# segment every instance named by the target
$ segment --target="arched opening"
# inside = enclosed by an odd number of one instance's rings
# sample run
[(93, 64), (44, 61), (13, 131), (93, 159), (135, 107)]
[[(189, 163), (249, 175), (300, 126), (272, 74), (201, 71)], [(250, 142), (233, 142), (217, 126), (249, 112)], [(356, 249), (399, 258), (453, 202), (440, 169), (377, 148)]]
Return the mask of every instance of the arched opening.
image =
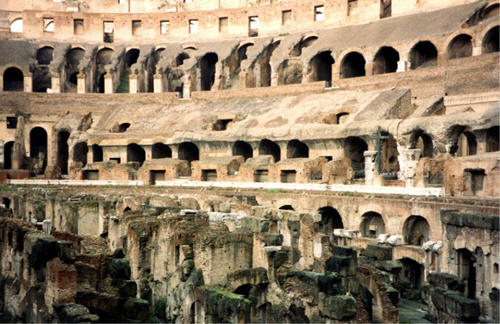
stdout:
[(280, 64), (278, 68), (278, 85), (299, 84), (302, 82), (302, 75), (303, 69), (301, 61), (297, 59), (287, 59)]
[(453, 126), (451, 132), (456, 134), (454, 144), (450, 148), (450, 154), (457, 157), (473, 155), (477, 154), (477, 145), (476, 136), (470, 131), (468, 127), (464, 126)]
[(329, 206), (318, 208), (318, 212), (321, 216), (320, 227), (320, 232), (324, 234), (330, 235), (334, 229), (342, 229), (344, 228), (342, 219), (339, 213), (335, 208)]
[(44, 171), (47, 164), (47, 133), (44, 128), (38, 127), (34, 127), (30, 132), (30, 157), (33, 159), (39, 159), (37, 160), (43, 159), (43, 163), (42, 172)]
[(295, 158), (308, 158), (309, 156), (309, 150), (308, 146), (304, 143), (298, 140), (290, 140), (287, 146), (287, 157), (288, 159)]
[(198, 146), (191, 142), (184, 142), (179, 145), (179, 150), (178, 155), (180, 160), (186, 160), (190, 162), (192, 161), (199, 160), (199, 151)]
[(413, 245), (422, 246), (423, 243), (429, 241), (430, 233), (430, 227), (427, 221), (424, 217), (420, 216), (410, 216), (405, 222), (403, 228), (403, 234), (404, 240), (406, 244)]
[(437, 50), (435, 46), (429, 41), (421, 41), (414, 45), (410, 52), (409, 58), (410, 58), (411, 69), (423, 68), (427, 67), (436, 66), (437, 62)]
[(77, 163), (81, 164), (80, 167), (84, 167), (87, 163), (87, 159), (88, 149), (87, 143), (83, 142), (79, 142), (74, 146), (73, 151), (73, 161)]
[(296, 305), (292, 304), (289, 308), (287, 318), (287, 322), (290, 323), (309, 323), (310, 321), (309, 319), (305, 313), (305, 308), (303, 307), (297, 307)]
[(265, 139), (264, 139), (260, 141), (259, 148), (259, 155), (271, 155), (273, 158), (274, 162), (278, 162), (280, 159), (280, 149), (279, 145), (272, 141)]
[(497, 52), (499, 51), (499, 26), (495, 26), (487, 32), (483, 39), (482, 46), (482, 54)]
[(2, 198), (2, 203), (3, 203), (6, 209), (10, 209), (11, 201), (9, 198), (5, 197)]
[(66, 54), (66, 58), (65, 73), (66, 76), (64, 84), (64, 91), (73, 93), (77, 92), (77, 81), (78, 77), (77, 76), (80, 70), (80, 64), (85, 55), (85, 51), (80, 48), (73, 48)]
[(142, 165), (145, 160), (145, 151), (140, 145), (133, 143), (127, 145), (127, 162), (138, 162), (141, 167)]
[(13, 67), (9, 67), (11, 68), (6, 69), (3, 76), (3, 90), (6, 91), (24, 91), (24, 77), (23, 73), (20, 69)]
[(431, 136), (421, 130), (416, 130), (412, 135), (410, 141), (411, 144), (410, 148), (413, 149), (420, 149), (422, 158), (423, 157), (433, 157), (433, 142)]
[(499, 151), (500, 149), (499, 133), (500, 131), (499, 126), (495, 126), (488, 129), (486, 135), (486, 152), (492, 152)]
[(250, 284), (245, 284), (241, 285), (234, 290), (234, 294), (242, 295), (243, 296), (248, 299), (254, 287), (254, 285)]
[(51, 62), (53, 58), (53, 48), (48, 46), (38, 49), (36, 56), (38, 65), (34, 67), (33, 72), (32, 81), (33, 88), (32, 86), (33, 92), (45, 92), (52, 87), (50, 70), (48, 66)]
[(95, 77), (94, 82), (95, 80), (94, 87), (94, 92), (99, 93), (105, 93), (105, 79), (104, 75), (107, 73), (106, 68), (107, 65), (111, 64), (112, 60), (113, 53), (114, 53), (112, 49), (107, 48), (103, 48), (97, 52), (95, 60), (96, 64), (95, 65), (95, 71), (94, 75)]
[(352, 168), (355, 174), (355, 178), (363, 178), (364, 176), (365, 164), (365, 160), (364, 153), (368, 148), (367, 143), (362, 139), (358, 137), (348, 137), (344, 142), (344, 156), (350, 159)]
[(60, 169), (62, 175), (67, 175), (68, 173), (68, 164), (69, 150), (68, 141), (70, 134), (68, 131), (62, 131), (58, 132), (57, 139), (58, 146), (57, 155), (57, 165)]
[(130, 127), (130, 123), (122, 123), (118, 125), (118, 132), (121, 133), (126, 132), (129, 127)]
[(397, 141), (389, 132), (382, 131), (381, 135), (386, 137), (382, 144), (381, 171), (385, 177), (391, 179), (397, 179), (397, 171), (400, 170), (398, 157), (399, 153), (397, 147)]
[(347, 112), (340, 112), (336, 114), (336, 120), (337, 124), (343, 124), (347, 119), (349, 115), (349, 113)]
[(101, 146), (97, 144), (93, 144), (92, 147), (93, 162), (102, 162), (103, 160), (103, 151)]
[(355, 52), (351, 52), (344, 56), (341, 63), (340, 72), (340, 78), (347, 78), (365, 76), (366, 73), (365, 68), (365, 60), (362, 54)]
[(379, 213), (373, 212), (368, 212), (362, 215), (362, 220), (360, 226), (360, 231), (363, 237), (373, 238), (377, 238), (381, 234), (385, 234), (385, 224), (382, 217)]
[(289, 210), (293, 211), (295, 210), (292, 205), (288, 205), (290, 204), (286, 205), (281, 205), (283, 206), (279, 207), (279, 210)]
[(390, 73), (397, 71), (398, 62), (400, 59), (399, 53), (395, 49), (391, 47), (387, 47), (383, 46), (385, 47), (380, 48), (376, 54), (374, 59), (373, 68), (373, 75), (379, 74)]
[(472, 56), (472, 36), (465, 34), (460, 34), (452, 39), (448, 46), (447, 52), (448, 56), (448, 59), (454, 59), (459, 58), (468, 57)]
[(129, 78), (131, 70), (131, 66), (137, 62), (140, 53), (140, 49), (130, 49), (126, 54), (124, 58), (122, 70), (120, 76), (120, 84), (118, 85), (117, 92), (120, 93), (128, 93), (130, 92), (129, 83)]
[(158, 159), (167, 158), (171, 158), (172, 156), (172, 152), (169, 146), (162, 143), (155, 143), (152, 147), (152, 159)]
[(4, 144), (4, 164), (3, 168), (6, 169), (11, 169), (12, 167), (12, 155), (13, 151), (14, 141), (10, 141)]
[(458, 269), (458, 277), (462, 279), (466, 284), (466, 288), (465, 295), (467, 298), (476, 299), (476, 269), (475, 265), (476, 259), (472, 252), (466, 249), (457, 249), (458, 263), (457, 265)]
[(37, 50), (37, 52), (36, 57), (39, 65), (49, 65), (51, 62), (53, 58), (53, 53), (54, 49), (48, 45)]
[(486, 8), (483, 15), (482, 19), (484, 20), (488, 19), (492, 17), (498, 18), (500, 10), (500, 4), (496, 3), (498, 4), (493, 4)]
[(217, 61), (218, 63), (218, 58), (217, 54), (213, 53), (207, 53), (201, 58), (200, 63), (200, 77), (201, 91), (207, 91), (211, 90), (215, 80), (216, 66)]
[(404, 298), (415, 300), (421, 299), (420, 292), (421, 287), (423, 282), (424, 266), (416, 261), (410, 258), (405, 257), (399, 260), (402, 266), (401, 272), (400, 272), (397, 285), (402, 296)]
[(232, 151), (232, 155), (235, 156), (243, 156), (245, 161), (249, 158), (253, 157), (253, 149), (249, 143), (242, 141), (236, 141), (233, 146)]
[(14, 20), (13, 20), (10, 25), (10, 31), (13, 33), (22, 33), (23, 31), (23, 20), (22, 18), (18, 18)]
[(324, 51), (315, 55), (310, 61), (310, 65), (311, 77), (312, 81), (326, 81), (328, 85), (331, 85), (332, 77), (332, 65), (335, 61), (331, 54), (331, 51)]

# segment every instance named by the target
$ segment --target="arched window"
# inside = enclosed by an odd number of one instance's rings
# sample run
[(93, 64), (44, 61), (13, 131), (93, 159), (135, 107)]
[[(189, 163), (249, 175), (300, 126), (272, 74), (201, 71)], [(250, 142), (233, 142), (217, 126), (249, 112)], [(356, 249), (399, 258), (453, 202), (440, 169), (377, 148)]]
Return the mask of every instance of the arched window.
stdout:
[(427, 221), (424, 217), (420, 216), (410, 216), (405, 222), (403, 228), (403, 234), (405, 243), (411, 245), (416, 245), (420, 246), (425, 242), (429, 241), (430, 235), (430, 227)]
[(331, 84), (332, 76), (332, 65), (335, 61), (331, 54), (331, 51), (324, 51), (317, 54), (311, 59), (310, 64), (311, 75), (312, 81), (325, 81)]
[(437, 50), (435, 46), (429, 41), (421, 41), (414, 45), (410, 52), (410, 56), (409, 54), (411, 64), (410, 68), (414, 69), (426, 67), (436, 66), (437, 62)]
[(272, 141), (266, 139), (262, 139), (259, 145), (259, 155), (271, 155), (273, 156), (274, 162), (278, 162), (280, 159), (280, 149), (279, 145)]
[(23, 73), (20, 69), (13, 67), (9, 67), (11, 68), (6, 69), (3, 76), (3, 90), (6, 91), (24, 91), (24, 77)]
[(376, 238), (381, 234), (385, 234), (385, 224), (382, 217), (379, 213), (373, 212), (368, 212), (362, 215), (362, 221), (360, 225), (360, 231), (363, 237)]
[(38, 50), (36, 55), (38, 63), (38, 64), (43, 65), (49, 65), (53, 58), (53, 53), (54, 49), (53, 48), (49, 46), (46, 46), (39, 49)]
[(10, 31), (13, 33), (22, 33), (23, 31), (23, 20), (22, 18), (18, 18), (14, 20), (13, 20), (10, 25)]
[(334, 229), (340, 229), (344, 228), (343, 222), (341, 216), (335, 208), (329, 206), (318, 208), (318, 212), (321, 216), (320, 229), (321, 233), (329, 235), (332, 233)]
[(500, 149), (499, 133), (500, 131), (499, 126), (495, 126), (493, 127), (492, 127), (487, 130), (486, 139), (486, 152), (492, 152), (499, 151)]
[(373, 66), (373, 74), (380, 74), (396, 72), (397, 70), (398, 62), (400, 59), (399, 53), (395, 49), (391, 47), (383, 47), (378, 50), (375, 56)]
[(482, 46), (482, 53), (484, 54), (488, 53), (497, 52), (499, 51), (499, 26), (495, 26), (487, 32), (483, 39)]
[(145, 151), (140, 145), (133, 143), (127, 145), (127, 162), (138, 162), (142, 167), (142, 165), (145, 160)]
[(152, 147), (152, 157), (153, 159), (170, 158), (172, 157), (172, 152), (169, 146), (162, 143), (155, 143)]
[(344, 56), (341, 63), (340, 72), (340, 78), (347, 78), (364, 76), (366, 74), (365, 67), (365, 60), (362, 54), (355, 52), (351, 52)]
[(308, 146), (304, 143), (298, 140), (292, 140), (288, 143), (287, 148), (287, 157), (288, 159), (293, 158), (308, 158), (309, 156), (309, 150)]
[(236, 141), (233, 146), (232, 151), (232, 155), (235, 156), (243, 156), (246, 161), (249, 158), (253, 157), (253, 150), (250, 144), (246, 142), (242, 141)]
[(465, 34), (461, 34), (453, 38), (453, 39), (448, 46), (448, 59), (452, 59), (459, 58), (468, 57), (472, 56), (472, 36)]
[(217, 54), (213, 53), (207, 53), (201, 58), (200, 63), (200, 73), (201, 91), (207, 91), (211, 90), (215, 80), (216, 66), (217, 61), (218, 63), (218, 58)]
[(45, 169), (47, 162), (47, 133), (44, 128), (38, 127), (34, 127), (30, 132), (30, 157), (34, 159), (38, 159), (43, 158), (44, 162), (43, 163), (43, 170)]

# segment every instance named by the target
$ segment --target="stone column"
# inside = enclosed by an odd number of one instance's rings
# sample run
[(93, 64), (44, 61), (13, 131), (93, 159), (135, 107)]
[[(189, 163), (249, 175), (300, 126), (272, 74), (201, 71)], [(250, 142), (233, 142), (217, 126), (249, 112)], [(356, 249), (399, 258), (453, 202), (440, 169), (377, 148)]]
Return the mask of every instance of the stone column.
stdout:
[(109, 94), (113, 93), (112, 75), (110, 71), (104, 75), (104, 92), (105, 94)]
[(332, 64), (332, 86), (337, 83), (340, 79), (340, 63), (336, 63)]
[(400, 170), (398, 173), (398, 178), (403, 179), (406, 187), (414, 187), (415, 183), (414, 184), (414, 179), (416, 172), (417, 165), (420, 158), (421, 153), (421, 149), (412, 149), (402, 148), (398, 150), (400, 153), (398, 158), (400, 166)]
[(84, 73), (81, 72), (77, 74), (77, 93), (81, 94), (86, 93), (86, 89), (85, 82), (86, 77)]
[(408, 70), (409, 68), (409, 62), (408, 62), (405, 60), (399, 60), (397, 64), (397, 68), (396, 72), (404, 72)]
[(17, 126), (15, 133), (15, 140), (12, 153), (12, 169), (18, 170), (23, 168), (24, 164), (24, 159), (26, 151), (25, 150), (25, 143), (24, 132), (25, 122), (23, 116), (19, 115), (18, 117)]
[(179, 145), (177, 144), (172, 144), (168, 145), (170, 146), (172, 153), (172, 159), (178, 159), (179, 147)]
[(182, 77), (183, 87), (183, 92), (182, 97), (185, 98), (190, 98), (191, 84), (191, 80), (189, 76), (185, 75)]
[(482, 46), (476, 46), (478, 47), (473, 47), (472, 52), (472, 56), (478, 56), (482, 54)]
[(246, 69), (241, 69), (239, 74), (238, 77), (239, 83), (238, 87), (239, 89), (243, 89), (246, 88), (246, 81), (247, 73)]
[(52, 93), (60, 93), (61, 91), (61, 81), (60, 73), (54, 72), (55, 73), (51, 73), (51, 87)]
[(25, 75), (24, 78), (24, 92), (32, 92), (32, 74), (30, 71), (30, 73)]
[(131, 72), (129, 76), (129, 93), (137, 93), (137, 74)]
[(211, 88), (211, 91), (215, 91), (219, 89), (221, 78), (222, 63), (218, 62), (215, 66), (216, 72), (215, 70), (214, 82)]
[(365, 184), (368, 185), (373, 185), (374, 183), (374, 176), (376, 175), (376, 171), (375, 169), (376, 165), (375, 160), (376, 160), (377, 152), (375, 151), (366, 151), (364, 152), (365, 164)]
[(271, 65), (271, 86), (278, 86), (278, 79), (279, 77), (276, 69)]
[(159, 93), (163, 92), (163, 83), (162, 76), (161, 72), (158, 72), (154, 74), (153, 83), (153, 92), (155, 93)]
[(365, 76), (372, 76), (373, 74), (373, 63), (369, 62), (368, 61), (365, 65)]

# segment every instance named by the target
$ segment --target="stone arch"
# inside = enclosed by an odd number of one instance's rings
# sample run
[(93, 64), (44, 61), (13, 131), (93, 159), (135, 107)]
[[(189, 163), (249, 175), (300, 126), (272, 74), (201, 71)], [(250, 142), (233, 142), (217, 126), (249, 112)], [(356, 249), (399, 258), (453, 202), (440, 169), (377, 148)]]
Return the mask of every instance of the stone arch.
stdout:
[[(190, 166), (192, 161), (199, 160), (199, 151), (198, 146), (191, 142), (184, 142), (179, 145), (178, 154), (178, 158), (181, 160), (186, 160), (188, 161)], [(189, 168), (188, 172), (191, 173), (191, 168)]]
[(296, 139), (289, 141), (287, 147), (287, 157), (288, 159), (293, 158), (308, 158), (309, 156), (309, 147), (304, 143)]
[(476, 286), (477, 274), (475, 265), (476, 261), (476, 258), (472, 252), (465, 248), (457, 250), (457, 273), (458, 277), (462, 279), (466, 284), (466, 288), (465, 295), (467, 298), (476, 299)]
[(73, 148), (73, 161), (81, 163), (81, 167), (85, 167), (87, 163), (87, 159), (88, 147), (86, 142), (78, 142)]
[(290, 57), (298, 57), (302, 55), (302, 49), (311, 46), (313, 42), (315, 42), (318, 38), (317, 34), (312, 33), (301, 38), (293, 47), (290, 51), (289, 54)]
[(50, 71), (48, 66), (51, 62), (53, 58), (53, 53), (54, 49), (50, 46), (45, 46), (38, 49), (36, 54), (36, 58), (38, 63), (33, 69), (32, 82), (32, 86), (33, 92), (45, 92), (52, 87), (51, 76)]
[(131, 66), (136, 63), (138, 59), (140, 54), (140, 50), (136, 48), (130, 48), (126, 53), (124, 57), (123, 62), (122, 68), (120, 76), (120, 82), (117, 89), (117, 93), (130, 93), (129, 83), (131, 70)]
[(107, 65), (111, 64), (112, 60), (113, 53), (114, 53), (113, 49), (107, 47), (103, 47), (96, 53), (95, 60), (94, 87), (94, 92), (99, 93), (105, 93), (105, 86), (104, 82), (105, 78), (104, 75), (107, 73), (106, 68)]
[(298, 84), (302, 83), (302, 75), (303, 69), (302, 62), (298, 59), (286, 59), (279, 65), (277, 70), (278, 72), (278, 85)]
[(278, 162), (280, 160), (281, 156), (280, 149), (279, 145), (272, 141), (267, 139), (264, 139), (260, 141), (259, 148), (259, 155), (270, 155), (274, 158), (274, 162)]
[(21, 18), (16, 18), (10, 22), (10, 32), (15, 33), (22, 33), (23, 31), (23, 19)]
[(476, 137), (468, 126), (454, 125), (456, 126), (452, 126), (448, 132), (452, 139), (452, 145), (450, 148), (450, 154), (456, 156), (462, 156), (475, 155), (477, 152), (477, 142)]
[(366, 72), (365, 69), (365, 65), (366, 61), (362, 54), (358, 52), (350, 52), (344, 56), (341, 62), (340, 71), (340, 78), (347, 78), (365, 76)]
[(144, 163), (146, 155), (144, 149), (139, 145), (135, 143), (131, 143), (127, 145), (127, 162), (138, 162), (141, 167), (143, 163)]
[(12, 156), (14, 144), (14, 141), (8, 141), (10, 142), (6, 142), (4, 146), (4, 164), (3, 168), (6, 169), (11, 169), (12, 167)]
[(497, 52), (499, 51), (499, 25), (492, 27), (488, 32), (487, 32), (483, 38), (482, 45), (482, 54)]
[(447, 48), (447, 53), (448, 59), (454, 59), (459, 58), (468, 57), (472, 56), (472, 51), (473, 47), (472, 42), (472, 37), (467, 34), (459, 34), (452, 39), (449, 44)]
[(309, 69), (311, 74), (310, 81), (325, 81), (331, 84), (332, 78), (332, 65), (336, 62), (332, 55), (332, 51), (322, 51), (315, 55), (309, 62)]
[(398, 62), (400, 59), (399, 53), (392, 47), (384, 46), (379, 49), (376, 54), (374, 58), (373, 65), (373, 75), (379, 74), (397, 72)]
[(3, 76), (3, 90), (6, 91), (24, 91), (24, 75), (21, 69), (11, 66), (4, 71)]
[(433, 147), (433, 141), (431, 136), (420, 129), (418, 129), (412, 133), (410, 140), (410, 148), (413, 149), (420, 149), (421, 151), (421, 156), (424, 157), (433, 157), (434, 148)]
[(406, 219), (403, 228), (403, 235), (405, 244), (421, 246), (424, 243), (430, 240), (430, 228), (429, 224), (425, 218), (421, 216), (416, 215), (412, 215)]
[(436, 48), (432, 42), (428, 41), (420, 41), (411, 48), (409, 55), (410, 65), (410, 69), (415, 70), (413, 69), (435, 66), (437, 65), (437, 59), (438, 53)]
[(424, 281), (424, 265), (411, 258), (407, 257), (403, 257), (403, 258), (399, 260), (402, 266), (398, 281), (402, 286), (400, 291), (403, 298), (415, 298), (413, 297), (421, 298), (418, 294), (421, 287)]
[(360, 226), (360, 231), (363, 237), (376, 238), (381, 234), (385, 234), (385, 223), (382, 217), (379, 213), (372, 211), (363, 214), (361, 218), (362, 220)]
[(68, 142), (70, 135), (70, 133), (66, 130), (62, 130), (57, 133), (57, 165), (60, 169), (62, 175), (67, 175), (68, 173), (68, 169), (69, 147)]
[(39, 65), (49, 65), (51, 62), (53, 58), (53, 54), (54, 48), (51, 46), (46, 45), (42, 47), (37, 50), (36, 57), (37, 61)]
[(34, 127), (30, 132), (30, 155), (31, 159), (43, 157), (44, 160), (43, 165), (43, 169), (44, 171), (47, 164), (47, 141), (48, 137), (45, 129), (41, 127)]
[[(344, 142), (344, 156), (350, 159), (352, 168), (355, 173), (355, 177), (359, 177), (363, 175), (364, 178), (365, 161), (364, 152), (368, 149), (368, 145), (364, 140), (359, 137), (347, 137)], [(356, 172), (358, 175), (356, 176)]]
[(103, 160), (103, 151), (101, 146), (97, 144), (93, 144), (92, 146), (92, 150), (93, 162), (102, 162)]
[(204, 55), (200, 60), (199, 66), (200, 70), (200, 91), (207, 91), (211, 90), (211, 89), (214, 84), (215, 80), (216, 68), (216, 64), (218, 61), (218, 57), (216, 53), (211, 52)]
[(499, 126), (494, 126), (490, 128), (489, 128), (486, 133), (486, 152), (493, 152), (498, 151), (500, 150), (500, 146), (499, 135), (500, 131)]
[(85, 50), (79, 47), (75, 47), (70, 50), (66, 53), (65, 72), (64, 89), (65, 92), (77, 92), (77, 86), (78, 74), (80, 71), (80, 64), (83, 59), (85, 55)]
[(161, 143), (154, 143), (152, 147), (152, 159), (170, 158), (172, 157), (172, 153), (171, 149), (168, 145)]
[(330, 235), (334, 229), (343, 229), (344, 227), (341, 215), (339, 213), (335, 208), (328, 206), (318, 208), (318, 212), (321, 216), (320, 227), (320, 231), (324, 234)]
[(232, 155), (235, 156), (243, 156), (245, 161), (249, 158), (253, 157), (253, 150), (252, 146), (248, 143), (243, 141), (236, 141), (233, 146), (232, 151)]

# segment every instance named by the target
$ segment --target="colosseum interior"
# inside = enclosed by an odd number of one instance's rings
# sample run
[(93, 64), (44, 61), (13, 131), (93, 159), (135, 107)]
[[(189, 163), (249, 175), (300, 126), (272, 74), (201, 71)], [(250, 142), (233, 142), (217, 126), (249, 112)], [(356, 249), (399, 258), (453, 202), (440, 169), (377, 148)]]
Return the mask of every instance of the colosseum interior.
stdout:
[(356, 323), (499, 322), (500, 257), (499, 80), (499, 0), (0, 0), (0, 322), (307, 323)]

